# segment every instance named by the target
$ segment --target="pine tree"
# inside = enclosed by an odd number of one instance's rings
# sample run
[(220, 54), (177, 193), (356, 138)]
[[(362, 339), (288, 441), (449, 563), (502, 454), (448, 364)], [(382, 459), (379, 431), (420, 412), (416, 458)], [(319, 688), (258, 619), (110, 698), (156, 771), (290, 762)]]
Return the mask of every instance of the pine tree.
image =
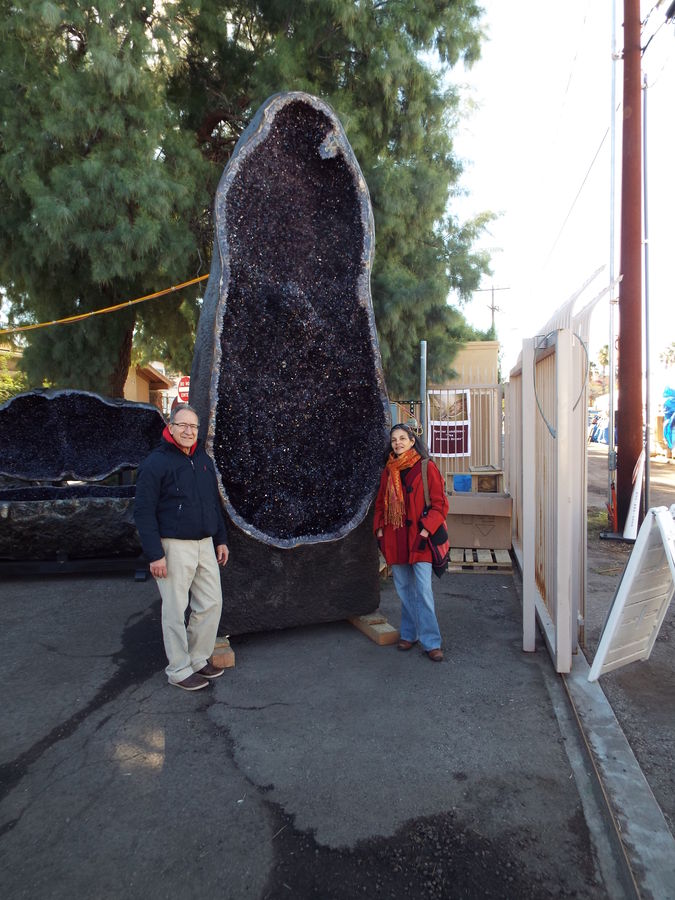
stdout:
[[(450, 289), (466, 300), (489, 269), (488, 256), (471, 248), (491, 217), (487, 214), (462, 225), (446, 210), (462, 170), (452, 153), (451, 131), (458, 115), (458, 95), (441, 89), (442, 69), (462, 59), (469, 64), (478, 57), (480, 44), (479, 7), (465, 0), (450, 2), (407, 0), (401, 2), (336, 0), (271, 0), (265, 3), (228, 4), (228, 12), (215, 0), (203, 0), (196, 15), (191, 3), (183, 6), (192, 10), (190, 45), (201, 62), (181, 70), (172, 87), (202, 140), (203, 151), (223, 165), (243, 126), (268, 95), (285, 90), (304, 90), (328, 100), (341, 119), (369, 186), (375, 218), (376, 250), (372, 284), (373, 301), (387, 383), (392, 396), (416, 391), (420, 339), (428, 340), (429, 376), (438, 382), (452, 373), (452, 359), (463, 341), (486, 336), (470, 328), (461, 314), (446, 303)], [(422, 60), (435, 54), (439, 63), (434, 71)]]
[[(32, 3), (19, 7), (3, 0), (0, 39), (0, 103), (2, 107), (2, 157), (0, 161), (0, 200), (5, 212), (0, 223), (0, 279), (16, 316), (42, 321), (111, 306), (183, 277), (185, 268), (196, 255), (196, 243), (188, 224), (195, 208), (208, 203), (203, 174), (205, 166), (192, 134), (180, 130), (177, 114), (166, 102), (164, 60), (171, 54), (174, 35), (165, 21), (154, 19), (149, 4), (102, 1), (95, 7), (76, 2)], [(23, 362), (34, 385), (43, 381), (121, 395), (129, 364), (136, 312), (134, 308), (77, 324), (30, 332)], [(177, 315), (180, 300), (162, 304), (162, 316), (168, 321)]]
[[(372, 291), (387, 383), (392, 396), (415, 389), (419, 339), (428, 340), (429, 376), (439, 381), (449, 373), (458, 342), (475, 336), (459, 312), (446, 303), (451, 288), (466, 299), (489, 267), (487, 256), (471, 249), (488, 217), (461, 224), (447, 210), (462, 170), (452, 152), (451, 132), (457, 117), (458, 96), (441, 88), (442, 68), (478, 58), (481, 37), (478, 6), (470, 0), (256, 0), (190, 0), (102, 3), (94, 8), (71, 0), (30, 4), (24, 10), (0, 0), (3, 20), (0, 32), (3, 159), (0, 163), (0, 197), (13, 212), (0, 226), (0, 278), (16, 311), (39, 321), (113, 304), (203, 271), (212, 245), (211, 204), (215, 186), (238, 138), (257, 108), (271, 93), (301, 89), (327, 99), (342, 121), (370, 189), (375, 216), (376, 252)], [(106, 382), (119, 394), (127, 370), (133, 329), (149, 353), (162, 352), (166, 360), (186, 369), (197, 310), (193, 295), (152, 303), (80, 324), (33, 332), (25, 358), (32, 378), (98, 389)], [(435, 57), (435, 70), (423, 60)]]

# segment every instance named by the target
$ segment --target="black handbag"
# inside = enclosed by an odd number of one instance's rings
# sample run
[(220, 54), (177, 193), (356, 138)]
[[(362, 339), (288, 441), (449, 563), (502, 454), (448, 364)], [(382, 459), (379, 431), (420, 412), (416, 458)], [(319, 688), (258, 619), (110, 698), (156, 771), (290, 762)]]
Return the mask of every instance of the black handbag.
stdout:
[[(448, 532), (444, 523), (434, 533), (429, 535), (428, 542), (432, 558), (432, 570), (435, 575), (440, 578), (447, 570), (449, 562), (450, 550)], [(425, 517), (431, 508), (431, 504), (429, 492), (427, 470), (429, 461), (428, 457), (421, 460), (421, 471), (423, 484), (425, 508), (423, 514)]]

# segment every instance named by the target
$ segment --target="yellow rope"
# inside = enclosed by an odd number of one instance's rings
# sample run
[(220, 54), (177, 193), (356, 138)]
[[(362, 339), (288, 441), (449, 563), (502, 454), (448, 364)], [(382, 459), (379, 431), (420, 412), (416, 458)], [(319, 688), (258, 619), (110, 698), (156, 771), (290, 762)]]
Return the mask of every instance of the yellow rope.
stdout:
[(96, 310), (56, 320), (11, 328), (0, 329), (0, 335), (16, 333), (33, 330), (60, 324), (68, 324), (118, 310), (122, 308), (141, 303), (178, 290), (202, 281), (210, 276), (203, 275), (177, 285), (128, 301), (103, 309)]

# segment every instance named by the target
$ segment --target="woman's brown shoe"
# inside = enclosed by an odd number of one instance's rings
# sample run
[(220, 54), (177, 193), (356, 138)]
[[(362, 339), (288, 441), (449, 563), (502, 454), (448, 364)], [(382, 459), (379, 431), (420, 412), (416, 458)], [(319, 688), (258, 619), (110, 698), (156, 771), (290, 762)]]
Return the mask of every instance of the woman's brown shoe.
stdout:
[(429, 659), (435, 662), (441, 662), (443, 659), (443, 652), (440, 648), (437, 648), (426, 651)]
[(411, 649), (417, 642), (408, 641), (404, 639), (400, 639), (397, 645), (397, 649), (401, 651), (407, 651)]

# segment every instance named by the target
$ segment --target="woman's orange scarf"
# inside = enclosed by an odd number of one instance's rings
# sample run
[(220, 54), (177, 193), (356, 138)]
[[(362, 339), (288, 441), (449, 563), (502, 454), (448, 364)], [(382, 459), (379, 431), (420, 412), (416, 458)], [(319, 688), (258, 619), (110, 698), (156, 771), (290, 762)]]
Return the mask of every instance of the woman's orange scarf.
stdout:
[(420, 454), (412, 447), (397, 458), (392, 452), (386, 464), (388, 479), (384, 497), (384, 522), (396, 528), (403, 525), (405, 518), (405, 503), (400, 470), (412, 468), (417, 461), (421, 459)]

